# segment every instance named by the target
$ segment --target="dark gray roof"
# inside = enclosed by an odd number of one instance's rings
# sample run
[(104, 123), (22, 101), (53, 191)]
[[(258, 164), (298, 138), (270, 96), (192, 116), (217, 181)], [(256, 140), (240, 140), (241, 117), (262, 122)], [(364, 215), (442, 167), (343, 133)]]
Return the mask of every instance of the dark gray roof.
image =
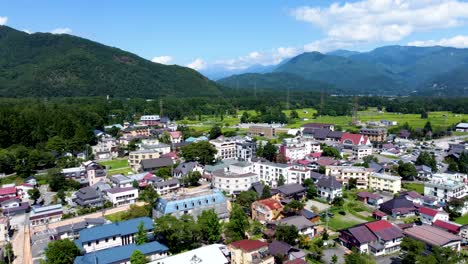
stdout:
[(337, 139), (341, 139), (341, 138), (343, 134), (343, 132), (339, 131), (330, 131), (328, 135), (326, 136), (329, 138)]
[(85, 218), (85, 223), (86, 221), (87, 225), (101, 225), (106, 223), (106, 219), (102, 218)]
[(334, 190), (343, 188), (342, 187), (342, 183), (336, 180), (337, 179), (333, 176), (328, 176), (330, 177), (323, 177), (319, 179), (316, 185), (319, 187), (325, 188), (329, 188)]
[(261, 182), (254, 182), (256, 183), (252, 183), (252, 185), (251, 189), (252, 189), (260, 196), (262, 195), (264, 186)]
[(287, 225), (292, 225), (296, 227), (299, 230), (306, 228), (313, 227), (314, 225), (313, 223), (308, 220), (308, 219), (301, 215), (296, 215), (298, 216), (293, 216), (285, 218), (281, 220), (280, 219), (280, 223)]
[(285, 242), (281, 241), (274, 240), (268, 245), (268, 249), (270, 253), (270, 255), (275, 256), (281, 255), (283, 256), (288, 255), (289, 251), (291, 250), (292, 246)]
[(57, 227), (56, 230), (59, 235), (69, 232), (74, 232), (72, 233), (78, 232), (86, 228), (87, 227), (87, 223), (83, 221), (81, 222), (79, 222), (67, 225)]
[(78, 190), (75, 194), (78, 199), (84, 200), (95, 199), (100, 197), (99, 193), (92, 187), (87, 186), (89, 187), (85, 187)]
[(369, 168), (373, 169), (375, 173), (376, 172), (379, 173), (383, 171), (384, 169), (384, 167), (374, 161), (370, 161), (372, 162), (369, 162)]
[(364, 225), (359, 225), (361, 226), (352, 227), (348, 229), (348, 232), (352, 234), (359, 242), (361, 244), (367, 243), (372, 241), (376, 241), (378, 240), (376, 236)]
[(402, 208), (415, 209), (414, 203), (410, 201), (403, 197), (397, 197), (399, 198), (395, 198), (383, 203), (380, 206), (380, 210), (389, 214), (390, 214), (394, 213), (392, 212), (393, 210)]
[(314, 171), (310, 171), (310, 175), (311, 179), (314, 179), (312, 180), (317, 181), (323, 177), (327, 177), (325, 175)]
[(318, 215), (313, 212), (306, 209), (302, 209), (304, 210), (301, 210), (301, 215), (308, 219), (312, 219), (318, 216)]
[(173, 165), (173, 162), (171, 158), (156, 158), (158, 159), (154, 159), (142, 160), (141, 163), (143, 169), (150, 168), (157, 168), (168, 167)]
[(160, 182), (156, 182), (155, 185), (157, 187), (173, 186), (178, 184), (180, 183), (178, 179), (174, 178), (175, 179), (172, 179)]
[(279, 192), (285, 195), (291, 195), (303, 192), (305, 191), (305, 187), (304, 187), (300, 184), (288, 184), (280, 186), (277, 188)]
[(181, 163), (174, 169), (174, 173), (176, 174), (180, 174), (185, 175), (187, 174), (195, 168), (198, 164), (198, 162), (190, 161), (192, 162), (185, 162)]

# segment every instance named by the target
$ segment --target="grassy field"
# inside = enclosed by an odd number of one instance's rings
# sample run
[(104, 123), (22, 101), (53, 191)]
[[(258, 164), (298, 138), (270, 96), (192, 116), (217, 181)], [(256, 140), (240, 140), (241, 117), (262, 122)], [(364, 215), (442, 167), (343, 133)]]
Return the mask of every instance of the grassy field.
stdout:
[(134, 172), (130, 169), (132, 168), (127, 167), (126, 168), (122, 168), (111, 170), (108, 171), (108, 176), (116, 175), (117, 174), (121, 174), (126, 175), (130, 173), (130, 172)]
[(455, 219), (455, 222), (462, 225), (467, 225), (468, 223), (468, 214), (466, 214), (462, 216)]
[[(430, 121), (433, 127), (442, 127), (458, 123), (463, 119), (468, 119), (468, 115), (460, 114), (454, 114), (450, 112), (443, 111), (439, 112), (430, 112), (427, 119), (421, 119), (419, 114), (402, 114), (396, 113), (380, 112), (375, 108), (370, 108), (367, 110), (358, 112), (358, 117), (361, 122), (386, 120), (397, 121), (399, 125), (403, 124), (407, 122), (412, 126), (416, 128), (422, 128), (427, 121)], [(341, 126), (345, 129), (354, 128), (350, 124), (352, 120), (352, 116), (322, 116), (315, 118), (312, 117), (317, 111), (312, 108), (306, 108), (302, 109), (296, 109), (300, 118), (287, 126), (291, 128), (297, 128), (306, 123), (314, 122), (321, 123), (330, 123)], [(237, 116), (233, 115), (224, 116), (223, 120), (218, 117), (203, 115), (201, 121), (184, 119), (181, 123), (189, 125), (196, 130), (206, 132), (215, 124), (226, 126), (232, 126), (238, 124), (240, 120), (240, 116), (245, 112), (255, 116), (255, 111), (251, 110), (245, 110), (243, 111), (239, 111)], [(284, 110), (283, 112), (288, 116), (292, 110)]]
[(405, 189), (411, 191), (415, 191), (421, 194), (424, 194), (424, 184), (416, 183), (403, 183), (402, 186)]
[(329, 219), (328, 228), (334, 231), (335, 231), (348, 228), (350, 227), (358, 224), (361, 223), (350, 219), (345, 215), (345, 216), (339, 214), (335, 214), (334, 217)]
[(98, 163), (104, 166), (109, 166), (110, 171), (111, 170), (115, 169), (119, 169), (128, 167), (128, 160), (126, 159), (114, 159), (116, 160), (103, 161)]
[(108, 220), (112, 222), (122, 221), (123, 220), (125, 215), (126, 215), (126, 212), (120, 212), (116, 213), (103, 216)]

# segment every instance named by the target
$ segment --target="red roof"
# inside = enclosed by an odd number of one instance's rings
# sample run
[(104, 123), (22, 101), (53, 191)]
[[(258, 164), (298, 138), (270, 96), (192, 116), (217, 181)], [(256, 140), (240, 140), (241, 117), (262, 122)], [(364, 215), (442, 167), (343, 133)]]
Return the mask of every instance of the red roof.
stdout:
[(303, 165), (307, 165), (311, 163), (311, 161), (304, 160), (301, 160), (297, 161), (298, 164)]
[(317, 152), (309, 154), (309, 156), (314, 157), (312, 158), (317, 158), (321, 157), (322, 153), (320, 152)]
[(169, 132), (172, 138), (180, 138), (182, 135), (183, 134), (179, 131), (172, 131), (174, 132)]
[(177, 153), (173, 151), (174, 152), (170, 152), (162, 155), (160, 156), (166, 158), (170, 158), (174, 159), (178, 158)]
[(328, 157), (320, 157), (316, 162), (317, 164), (321, 166), (325, 166), (332, 165), (337, 163), (337, 161), (332, 158)]
[(383, 217), (387, 215), (387, 214), (379, 210), (375, 210), (373, 213), (373, 215), (380, 216), (378, 217)]
[(263, 205), (267, 207), (272, 210), (276, 210), (282, 208), (282, 207), (281, 203), (274, 199), (270, 198), (266, 199), (260, 200), (258, 202)]
[(422, 214), (428, 215), (433, 217), (437, 215), (440, 211), (433, 209), (425, 207), (421, 207), (420, 209), (419, 207), (419, 213)]
[(393, 227), (393, 225), (389, 222), (385, 220), (381, 220), (377, 221), (364, 224), (373, 232), (376, 232), (381, 230)]
[(0, 188), (0, 196), (14, 194), (16, 194), (17, 190), (16, 191), (16, 187), (7, 187), (3, 188)]
[(296, 258), (296, 259), (284, 262), (284, 264), (306, 264), (308, 263), (304, 260), (299, 258)]
[(443, 221), (439, 220), (436, 220), (433, 224), (433, 226), (439, 227), (453, 233), (457, 234), (460, 232), (461, 226), (448, 222)]
[(362, 144), (366, 144), (368, 140), (368, 138), (369, 137), (358, 134), (344, 133), (343, 134), (341, 138), (341, 143), (342, 143), (346, 140), (351, 140), (354, 146), (355, 145), (359, 145), (362, 138), (363, 140)]
[(241, 241), (237, 241), (230, 244), (232, 247), (241, 249), (245, 251), (251, 251), (255, 250), (268, 246), (268, 244), (267, 242), (263, 242), (259, 240), (239, 240)]

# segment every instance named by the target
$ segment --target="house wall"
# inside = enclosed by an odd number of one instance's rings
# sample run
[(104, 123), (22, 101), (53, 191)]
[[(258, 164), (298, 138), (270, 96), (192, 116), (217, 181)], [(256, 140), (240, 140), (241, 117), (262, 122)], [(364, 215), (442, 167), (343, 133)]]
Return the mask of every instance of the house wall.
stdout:
[(139, 190), (135, 189), (134, 190), (124, 191), (126, 192), (121, 192), (113, 194), (108, 192), (106, 196), (109, 201), (114, 205), (112, 206), (118, 206), (126, 204), (131, 204), (135, 203), (135, 202), (138, 197), (138, 191)]

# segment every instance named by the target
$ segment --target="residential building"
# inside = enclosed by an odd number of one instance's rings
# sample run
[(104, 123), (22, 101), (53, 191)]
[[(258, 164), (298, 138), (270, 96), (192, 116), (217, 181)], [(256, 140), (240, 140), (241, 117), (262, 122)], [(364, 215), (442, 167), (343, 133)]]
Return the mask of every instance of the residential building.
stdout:
[(85, 218), (84, 221), (74, 223), (57, 227), (55, 230), (56, 234), (54, 236), (53, 234), (53, 239), (67, 239), (74, 240), (79, 238), (79, 232), (84, 229), (102, 225), (107, 223), (107, 220), (103, 218)]
[(133, 186), (133, 182), (134, 180), (124, 175), (120, 174), (115, 174), (117, 175), (112, 175), (109, 179), (113, 186), (116, 187), (122, 188), (131, 187)]
[(140, 118), (140, 122), (145, 125), (150, 126), (155, 126), (160, 124), (160, 119), (161, 119), (159, 115), (142, 115)]
[(219, 138), (212, 140), (209, 141), (217, 151), (215, 155), (215, 159), (223, 160), (228, 159), (236, 159), (236, 142), (233, 138), (229, 138), (221, 136)]
[(383, 203), (379, 205), (379, 210), (395, 218), (402, 218), (406, 217), (415, 216), (417, 211), (419, 211), (417, 209), (412, 202), (403, 197), (397, 197)]
[(374, 205), (375, 206), (379, 205), (383, 203), (383, 198), (381, 195), (374, 193), (372, 193), (365, 191), (363, 192), (359, 192), (357, 195), (358, 200), (359, 200), (370, 205)]
[(230, 254), (229, 250), (225, 245), (221, 244), (212, 244), (204, 246), (188, 251), (174, 255), (169, 256), (165, 258), (161, 261), (155, 261), (147, 263), (149, 264), (177, 264), (186, 263), (190, 264), (194, 263), (205, 264), (229, 264)]
[(286, 183), (289, 184), (295, 184), (295, 183), (299, 184), (303, 184), (305, 180), (309, 178), (310, 176), (311, 169), (306, 166), (300, 164), (296, 164), (289, 168), (287, 172), (286, 179)]
[(461, 132), (468, 132), (468, 123), (459, 123), (458, 125), (457, 123), (456, 130), (456, 131)]
[(100, 160), (101, 159), (110, 159), (118, 157), (119, 151), (118, 143), (116, 139), (110, 136), (106, 136), (99, 138), (97, 145), (90, 147), (92, 148), (92, 152), (95, 158), (96, 159)]
[(238, 173), (240, 172), (229, 171), (228, 169), (213, 171), (212, 176), (212, 186), (225, 192), (228, 194), (239, 194), (240, 192), (249, 190), (252, 186), (252, 184), (259, 181), (259, 177), (257, 174), (250, 172), (244, 172)]
[(362, 146), (364, 145), (371, 146), (371, 143), (367, 136), (362, 135), (358, 134), (347, 133), (343, 133), (340, 140), (341, 143), (345, 149), (351, 149), (356, 146)]
[(152, 241), (141, 245), (131, 244), (106, 249), (95, 252), (91, 252), (84, 255), (76, 257), (73, 264), (84, 264), (103, 263), (122, 264), (126, 264), (130, 263), (130, 257), (135, 250), (137, 250), (144, 254), (148, 261), (157, 261), (162, 259), (169, 255), (169, 249), (164, 245), (156, 241)]
[(79, 232), (79, 239), (75, 240), (75, 244), (86, 253), (122, 246), (135, 243), (135, 236), (138, 231), (138, 226), (142, 223), (145, 231), (149, 234), (153, 232), (153, 220), (148, 217), (139, 217), (141, 218), (136, 218), (125, 221), (102, 225), (84, 229)]
[(82, 165), (78, 167), (68, 168), (62, 169), (61, 173), (67, 178), (70, 179), (72, 179), (78, 182), (83, 186), (89, 185), (89, 184), (86, 168)]
[(448, 221), (449, 219), (449, 214), (446, 212), (442, 210), (438, 210), (426, 207), (420, 207), (419, 209), (418, 207), (420, 219), (423, 224), (427, 224), (432, 225), (435, 221), (439, 220), (444, 221)]
[(268, 199), (259, 200), (254, 202), (251, 206), (252, 214), (252, 219), (260, 222), (263, 223), (274, 221), (278, 219), (281, 215), (283, 208), (282, 204), (278, 201), (272, 198), (268, 198)]
[(430, 249), (435, 246), (438, 247), (442, 247), (449, 248), (455, 251), (460, 251), (461, 237), (457, 236), (453, 234), (433, 226), (427, 225), (422, 225), (420, 226), (415, 226), (404, 230), (404, 234), (407, 236), (425, 243), (428, 249)]
[(5, 216), (0, 216), (0, 245), (2, 245), (2, 246), (8, 241), (10, 226), (9, 218)]
[(102, 196), (104, 196), (101, 191), (97, 191), (95, 187), (88, 186), (80, 189), (75, 193), (75, 197), (77, 197), (73, 199), (73, 202), (80, 206), (85, 207), (102, 207), (104, 204), (105, 198)]
[(369, 168), (352, 166), (325, 166), (325, 174), (329, 176), (334, 176), (337, 180), (342, 182), (347, 185), (350, 179), (356, 179), (358, 189), (367, 189), (368, 187), (369, 176), (372, 174), (373, 170)]
[(424, 183), (424, 195), (435, 197), (439, 202), (445, 203), (453, 199), (459, 199), (465, 197), (467, 194), (467, 187), (465, 183), (459, 181), (451, 180), (447, 180), (444, 178), (439, 178), (434, 175), (432, 181)]
[(249, 127), (249, 132), (248, 132), (250, 136), (261, 136), (269, 138), (273, 138), (277, 136), (281, 133), (288, 133), (289, 129), (284, 127), (282, 126), (284, 125), (274, 124), (270, 125), (270, 124), (258, 124), (250, 126)]
[(370, 156), (373, 154), (373, 150), (372, 146), (366, 145), (361, 145), (357, 146), (353, 146), (352, 149), (352, 154), (356, 160), (363, 160), (365, 157)]
[(197, 218), (205, 210), (214, 209), (220, 219), (225, 219), (229, 217), (227, 201), (222, 192), (215, 189), (213, 190), (206, 190), (188, 193), (179, 194), (169, 198), (164, 198), (162, 197), (158, 199), (154, 208), (153, 209), (153, 217), (157, 218), (167, 214), (179, 217), (185, 214), (189, 214)]
[(63, 213), (62, 206), (63, 205), (59, 204), (39, 207), (41, 206), (33, 206), (29, 215), (29, 219), (31, 227), (32, 226), (37, 226), (52, 223), (57, 222), (61, 220)]
[(167, 180), (156, 182), (153, 186), (156, 191), (159, 195), (166, 195), (173, 192), (177, 191), (180, 187), (180, 183), (179, 179), (175, 178)]
[(307, 123), (300, 126), (303, 128), (323, 129), (328, 129), (332, 131), (334, 131), (334, 126), (333, 124), (319, 123)]
[(302, 215), (295, 215), (297, 216), (293, 216), (282, 219), (279, 222), (279, 224), (291, 226), (295, 226), (298, 231), (299, 234), (302, 235), (312, 238), (314, 237), (316, 232), (314, 226), (316, 225), (310, 221)]
[(136, 201), (138, 197), (138, 189), (131, 187), (126, 187), (122, 188), (118, 187), (113, 187), (115, 188), (108, 189), (104, 191), (105, 197), (109, 202), (111, 202), (114, 207), (123, 205), (128, 204), (134, 204)]
[(369, 183), (368, 187), (375, 190), (383, 191), (393, 193), (397, 193), (401, 191), (401, 177), (397, 176), (395, 176), (379, 173), (372, 173), (369, 177)]
[(448, 232), (459, 236), (466, 240), (467, 238), (468, 240), (468, 234), (467, 232), (463, 233), (464, 229), (466, 230), (467, 225), (464, 226), (454, 222), (448, 221), (437, 220), (432, 223), (432, 226), (444, 230)]
[(32, 185), (27, 183), (22, 183), (24, 184), (18, 185), (16, 187), (18, 195), (21, 199), (21, 200), (26, 202), (29, 201), (30, 197), (29, 196), (28, 191), (33, 189), (36, 188)]
[(321, 152), (320, 144), (318, 142), (306, 140), (302, 140), (298, 137), (296, 138), (290, 138), (284, 139), (279, 151), (282, 154), (289, 160), (299, 160), (304, 158), (312, 152)]
[(17, 197), (17, 190), (15, 186), (11, 186), (7, 187), (4, 187), (0, 188), (0, 199), (14, 198)]
[(305, 188), (305, 187), (300, 184), (286, 184), (277, 187), (278, 194), (277, 194), (279, 198), (286, 199), (295, 199), (299, 200), (303, 198), (304, 198), (306, 189)]
[(169, 133), (171, 141), (171, 143), (176, 144), (174, 143), (179, 143), (183, 141), (183, 136), (181, 131), (173, 131), (169, 132)]
[(141, 171), (148, 172), (155, 171), (162, 168), (174, 166), (174, 162), (172, 158), (166, 157), (162, 157), (160, 158), (141, 160), (139, 170)]
[(270, 162), (262, 159), (258, 159), (253, 162), (253, 173), (257, 174), (260, 180), (266, 182), (264, 183), (270, 186), (270, 187), (275, 188), (280, 177), (282, 176), (286, 182), (286, 180), (288, 175), (288, 171), (291, 166), (287, 164), (278, 163)]
[(420, 166), (416, 166), (417, 176), (418, 179), (424, 180), (428, 180), (432, 178), (432, 168), (428, 166), (424, 165), (418, 165)]
[(359, 252), (376, 256), (381, 256), (395, 253), (400, 250), (400, 245), (404, 236), (403, 231), (398, 227), (385, 220), (379, 220), (377, 221), (361, 224), (339, 231), (339, 239), (342, 245), (350, 249), (356, 248)]
[(243, 140), (237, 140), (236, 143), (236, 157), (238, 160), (245, 161), (250, 161), (251, 159), (256, 157), (257, 145), (256, 141), (255, 141), (250, 138), (246, 138)]
[(321, 198), (328, 200), (326, 201), (331, 201), (337, 197), (342, 197), (342, 183), (336, 180), (337, 179), (333, 176), (329, 176), (327, 177), (323, 177), (318, 180), (316, 184), (317, 188), (318, 194)]
[(383, 128), (361, 128), (359, 134), (360, 134), (364, 136), (367, 136), (371, 142), (385, 142), (387, 137), (387, 130)]
[(191, 161), (187, 161), (189, 162), (181, 162), (174, 170), (173, 176), (179, 178), (186, 176), (189, 172), (193, 172), (197, 171), (201, 174), (203, 174), (203, 166), (201, 165), (197, 162)]
[(269, 254), (268, 243), (263, 241), (255, 240), (242, 240), (231, 243), (229, 246), (231, 253), (231, 264), (275, 264), (274, 257)]
[(19, 207), (21, 203), (21, 199), (20, 199), (16, 197), (8, 197), (0, 199), (0, 208), (3, 210), (14, 208), (15, 208)]
[(157, 148), (139, 150), (130, 152), (128, 162), (129, 160), (129, 165), (132, 169), (133, 171), (137, 172), (141, 170), (141, 162), (145, 160), (148, 160), (160, 158), (161, 155), (166, 154), (170, 152), (170, 146), (165, 144), (159, 144)]
[(106, 168), (99, 164), (94, 161), (87, 161), (82, 163), (86, 171), (87, 179), (89, 185), (91, 186), (97, 184), (98, 182), (105, 181), (107, 175)]
[(273, 240), (269, 245), (269, 249), (270, 255), (278, 257), (285, 260), (304, 260), (306, 255), (307, 254), (303, 251), (297, 248), (292, 246), (285, 242), (281, 241)]

